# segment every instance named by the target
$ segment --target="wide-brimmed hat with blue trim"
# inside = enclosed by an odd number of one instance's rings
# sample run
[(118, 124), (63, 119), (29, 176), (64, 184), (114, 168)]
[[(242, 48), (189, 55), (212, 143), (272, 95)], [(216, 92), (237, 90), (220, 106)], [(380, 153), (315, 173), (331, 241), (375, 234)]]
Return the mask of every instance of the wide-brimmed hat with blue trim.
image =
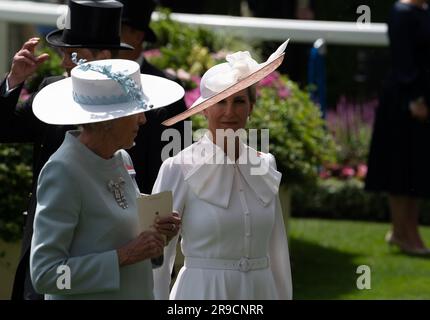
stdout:
[(111, 59), (94, 61), (86, 63), (78, 62), (78, 66), (72, 69), (70, 77), (53, 83), (43, 88), (36, 96), (33, 102), (33, 111), (37, 118), (46, 123), (60, 125), (76, 125), (110, 120), (152, 110), (169, 105), (183, 97), (184, 89), (175, 82), (161, 77), (144, 74), (140, 74), (140, 65), (132, 60)]
[(172, 125), (204, 110), (235, 93), (244, 89), (256, 83), (261, 80), (279, 67), (284, 59), (285, 54), (284, 52), (289, 42), (289, 38), (270, 56), (266, 62), (259, 64), (253, 59), (248, 51), (240, 51), (226, 56), (227, 62), (216, 65), (206, 71), (201, 80), (200, 87), (200, 92), (201, 96), (195, 101), (189, 109), (163, 122), (162, 124), (168, 126)]

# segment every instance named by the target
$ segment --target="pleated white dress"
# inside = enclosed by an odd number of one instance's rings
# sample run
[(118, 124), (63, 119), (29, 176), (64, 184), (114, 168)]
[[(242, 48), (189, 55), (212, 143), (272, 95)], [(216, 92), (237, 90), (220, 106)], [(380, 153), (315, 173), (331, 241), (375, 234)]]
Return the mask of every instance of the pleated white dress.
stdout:
[(292, 285), (288, 245), (278, 193), (281, 174), (277, 171), (274, 157), (270, 154), (263, 154), (241, 143), (239, 159), (234, 163), (228, 163), (224, 152), (206, 136), (163, 163), (153, 189), (153, 193), (169, 190), (173, 190), (174, 202), (173, 208), (182, 216), (181, 247), (185, 258), (185, 262), (169, 295), (170, 276), (174, 263), (178, 237), (174, 238), (165, 249), (164, 265), (154, 271), (154, 294), (156, 299), (256, 299), (292, 299)]

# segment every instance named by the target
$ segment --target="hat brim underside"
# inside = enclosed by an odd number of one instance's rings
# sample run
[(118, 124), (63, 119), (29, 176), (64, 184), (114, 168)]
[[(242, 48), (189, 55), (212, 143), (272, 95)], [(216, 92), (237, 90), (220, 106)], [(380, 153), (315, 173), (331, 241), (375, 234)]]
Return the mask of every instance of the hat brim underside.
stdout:
[[(207, 99), (203, 99), (199, 98), (196, 105), (181, 113), (161, 123), (166, 126), (170, 126), (189, 117), (202, 111), (212, 106), (222, 100), (230, 96), (235, 93), (244, 89), (256, 83), (264, 78), (279, 67), (284, 59), (285, 53), (282, 54), (282, 55), (275, 59), (271, 62), (255, 72), (233, 85), (222, 91), (214, 96)], [(201, 101), (199, 104), (199, 99)]]
[(55, 47), (74, 48), (82, 48), (105, 49), (128, 50), (134, 50), (133, 47), (125, 43), (121, 43), (117, 45), (111, 44), (90, 44), (86, 43), (76, 44), (71, 44), (63, 42), (62, 38), (62, 34), (63, 30), (59, 29), (53, 31), (46, 36), (47, 43)]
[(46, 123), (57, 125), (74, 125), (99, 122), (111, 120), (136, 114), (152, 110), (169, 105), (181, 99), (184, 94), (184, 90), (180, 85), (173, 81), (163, 78), (151, 75), (141, 74), (141, 83), (145, 94), (149, 99), (149, 104), (154, 107), (143, 110), (135, 101), (106, 105), (89, 105), (78, 103), (73, 99), (73, 94), (72, 79), (68, 78), (55, 82), (43, 88), (35, 97), (33, 104), (33, 111), (37, 118)]

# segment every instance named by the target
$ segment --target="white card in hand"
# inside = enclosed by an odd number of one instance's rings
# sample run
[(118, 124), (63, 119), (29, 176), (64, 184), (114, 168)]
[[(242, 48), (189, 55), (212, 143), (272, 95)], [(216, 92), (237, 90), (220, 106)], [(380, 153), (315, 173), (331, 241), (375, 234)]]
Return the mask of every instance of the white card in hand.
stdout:
[(172, 206), (173, 200), (171, 191), (166, 191), (159, 193), (150, 195), (142, 194), (137, 198), (139, 218), (140, 228), (141, 232), (148, 230), (154, 230), (153, 226), (157, 217), (161, 218), (171, 216), (172, 212)]

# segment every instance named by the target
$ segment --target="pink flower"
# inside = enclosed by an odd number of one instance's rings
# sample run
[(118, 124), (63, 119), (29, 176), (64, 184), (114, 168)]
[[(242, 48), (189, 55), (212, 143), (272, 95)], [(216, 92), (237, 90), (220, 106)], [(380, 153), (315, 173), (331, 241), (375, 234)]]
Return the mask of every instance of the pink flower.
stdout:
[(290, 90), (285, 86), (281, 86), (278, 90), (278, 95), (281, 99), (285, 99), (289, 97), (290, 95)]
[(331, 177), (331, 175), (330, 171), (324, 170), (322, 170), (319, 175), (321, 179), (329, 179), (327, 178)]
[(279, 78), (279, 73), (275, 72), (272, 72), (272, 73), (268, 75), (260, 81), (260, 85), (263, 86), (270, 86), (274, 85)]
[(200, 95), (200, 91), (199, 88), (197, 88), (190, 90), (186, 91), (184, 98), (185, 102), (187, 108), (190, 108), (193, 103), (198, 99)]
[(194, 75), (191, 76), (191, 81), (193, 81), (197, 86), (198, 88), (200, 85), (201, 81), (201, 77)]
[(355, 174), (355, 170), (351, 167), (345, 167), (341, 170), (341, 174), (344, 178), (345, 177), (349, 178), (354, 176)]
[(357, 166), (357, 177), (361, 178), (365, 178), (366, 177), (368, 168), (367, 165), (363, 164), (361, 164)]

